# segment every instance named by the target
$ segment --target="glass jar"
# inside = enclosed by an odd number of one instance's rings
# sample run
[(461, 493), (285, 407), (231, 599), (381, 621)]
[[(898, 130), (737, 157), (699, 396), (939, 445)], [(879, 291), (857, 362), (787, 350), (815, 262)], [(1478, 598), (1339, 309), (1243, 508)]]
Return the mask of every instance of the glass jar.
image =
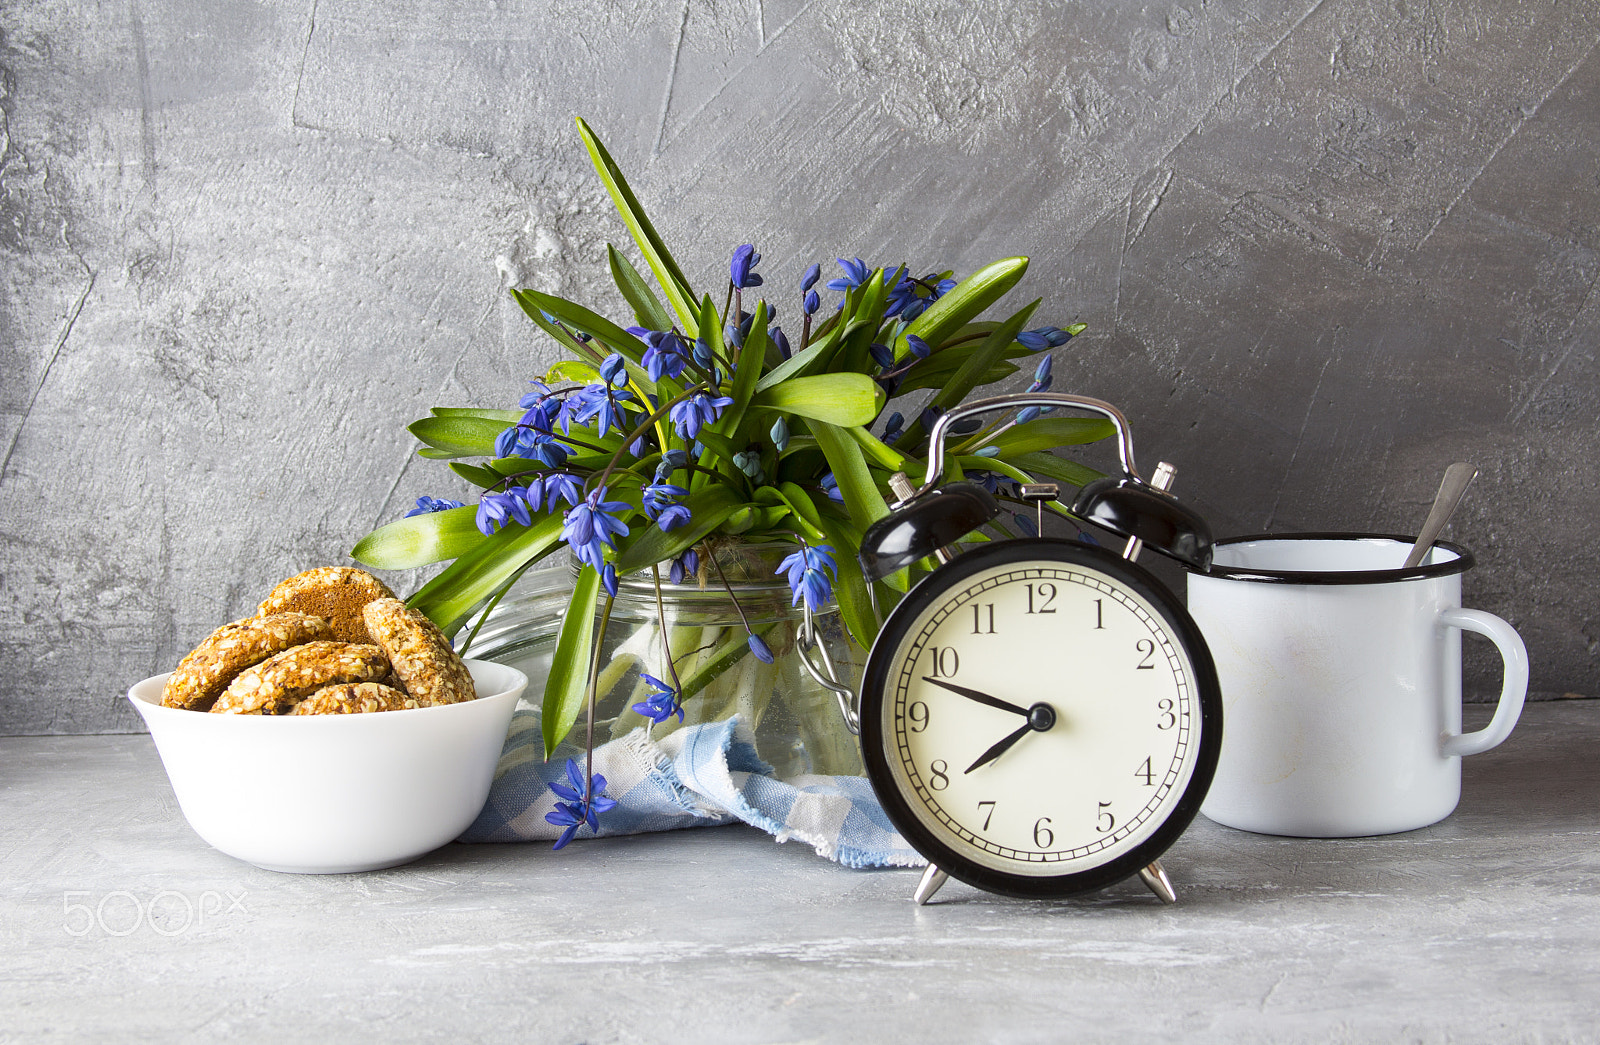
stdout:
[[(794, 646), (805, 616), (775, 567), (792, 548), (786, 544), (730, 542), (717, 545), (716, 556), (728, 586), (702, 553), (700, 574), (674, 586), (663, 567), (658, 601), (654, 575), (648, 568), (621, 580), (600, 651), (594, 734), (597, 745), (647, 725), (657, 739), (685, 726), (724, 720), (738, 712), (754, 729), (758, 754), (784, 779), (804, 774), (862, 775), (858, 742), (846, 729), (836, 695), (817, 683), (803, 666)], [(527, 573), (488, 616), (466, 655), (516, 666), (530, 677), (528, 697), (537, 708), (552, 660), (562, 618), (571, 596), (574, 569), (567, 561)], [(829, 605), (813, 615), (814, 626), (842, 679), (854, 684), (865, 661), (865, 652), (848, 637), (835, 606)], [(631, 708), (652, 693), (643, 673), (673, 684), (664, 653), (670, 644), (683, 695), (684, 723), (673, 717), (654, 725)], [(774, 653), (774, 664), (765, 664), (748, 651), (746, 624)], [(567, 740), (582, 744), (586, 722), (582, 713)]]

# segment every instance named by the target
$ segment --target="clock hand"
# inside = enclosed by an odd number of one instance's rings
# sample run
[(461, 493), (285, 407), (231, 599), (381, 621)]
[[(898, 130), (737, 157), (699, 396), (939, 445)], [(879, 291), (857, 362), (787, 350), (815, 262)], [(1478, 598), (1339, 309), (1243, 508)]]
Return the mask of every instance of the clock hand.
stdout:
[(977, 702), (1026, 717), (1030, 714), (1029, 710), (982, 692), (943, 681), (936, 678), (924, 676), (922, 681), (935, 685)]
[(1033, 724), (1029, 721), (995, 744), (986, 751), (971, 765), (963, 773), (968, 774), (981, 767), (997, 759), (1019, 741), (1023, 737), (1034, 730)]

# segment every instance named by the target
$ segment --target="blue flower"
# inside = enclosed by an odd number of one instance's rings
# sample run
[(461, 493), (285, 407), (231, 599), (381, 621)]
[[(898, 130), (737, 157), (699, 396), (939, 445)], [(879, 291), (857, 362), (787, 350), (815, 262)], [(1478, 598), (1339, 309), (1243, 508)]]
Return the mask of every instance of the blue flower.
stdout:
[(615, 549), (614, 537), (627, 535), (630, 531), (618, 516), (631, 507), (626, 501), (605, 501), (606, 489), (600, 486), (584, 500), (565, 512), (561, 539), (569, 544), (575, 557), (598, 570), (603, 567), (603, 546)]
[(463, 502), (447, 499), (439, 499), (428, 496), (422, 496), (416, 499), (416, 507), (406, 513), (406, 517), (444, 511), (465, 506)]
[(632, 399), (632, 392), (625, 390), (613, 390), (602, 383), (588, 386), (571, 398), (581, 400), (572, 412), (572, 419), (582, 424), (595, 424), (600, 435), (605, 436), (613, 426), (621, 429), (627, 424), (626, 406)]
[(834, 473), (830, 471), (821, 478), (820, 485), (825, 495), (831, 500), (837, 503), (844, 504), (844, 497), (838, 487)]
[(676, 378), (680, 376), (688, 361), (684, 354), (678, 335), (674, 332), (660, 332), (648, 331), (644, 336), (647, 347), (641, 358), (642, 363), (652, 381), (659, 381), (663, 377)]
[(655, 470), (655, 482), (660, 483), (666, 482), (674, 472), (687, 466), (688, 460), (687, 452), (679, 447), (665, 451)]
[(826, 544), (810, 547), (803, 547), (782, 560), (775, 573), (786, 573), (793, 597), (791, 605), (797, 605), (803, 597), (808, 608), (815, 612), (831, 597), (833, 581), (837, 580), (837, 567), (832, 554), (834, 549)]
[(1013, 519), (1017, 527), (1025, 534), (1030, 537), (1036, 537), (1040, 535), (1034, 518), (1028, 515), (1021, 513), (1013, 513)]
[(769, 432), (772, 441), (777, 450), (781, 453), (786, 449), (790, 439), (790, 432), (784, 417), (780, 415), (774, 422)]
[(886, 420), (882, 440), (891, 445), (896, 442), (903, 433), (904, 417), (899, 411), (893, 411)]
[[(553, 511), (558, 498), (566, 501), (569, 506), (576, 506), (582, 497), (582, 482), (577, 476), (563, 472), (550, 472), (542, 477), (543, 492), (545, 499), (545, 512)], [(530, 483), (530, 494), (534, 487)]]
[(849, 262), (842, 258), (835, 259), (845, 274), (829, 281), (824, 285), (828, 289), (838, 291), (847, 291), (866, 282), (872, 270), (858, 257)]
[(748, 636), (747, 644), (751, 652), (758, 660), (768, 664), (774, 663), (775, 658), (767, 644), (758, 636), (752, 633)]
[(692, 357), (695, 363), (702, 368), (709, 368), (713, 360), (712, 351), (708, 342), (702, 338), (696, 337), (692, 349)]
[(618, 584), (618, 579), (614, 565), (607, 562), (601, 569), (600, 574), (601, 585), (610, 597), (615, 598), (617, 594)]
[(591, 832), (597, 833), (599, 828), (598, 815), (616, 807), (616, 801), (603, 795), (607, 782), (603, 775), (595, 774), (587, 783), (575, 760), (568, 758), (566, 768), (571, 787), (555, 782), (550, 784), (551, 791), (564, 801), (557, 801), (555, 810), (545, 816), (546, 822), (566, 828), (552, 848), (558, 850), (570, 842), (579, 827), (587, 824)]
[(761, 256), (751, 244), (744, 244), (734, 250), (730, 266), (730, 274), (733, 285), (738, 288), (745, 289), (762, 285), (764, 279), (752, 270), (760, 262)]
[(500, 458), (519, 457), (539, 461), (549, 467), (563, 467), (570, 452), (567, 446), (559, 442), (553, 434), (519, 424), (510, 427), (500, 433), (495, 442), (495, 455)]
[(820, 264), (814, 263), (807, 268), (802, 278), (800, 288), (802, 292), (810, 292), (820, 278)]
[(632, 710), (655, 723), (660, 723), (675, 715), (681, 723), (684, 719), (684, 710), (678, 698), (677, 691), (671, 686), (650, 674), (641, 673), (641, 680), (658, 692), (648, 694), (646, 700), (632, 705)]
[(486, 493), (481, 496), (477, 509), (476, 518), (477, 528), (486, 535), (492, 535), (509, 521), (514, 520), (525, 526), (532, 524), (528, 503), (525, 499), (528, 490), (519, 487), (500, 492)]
[(820, 297), (816, 291), (813, 289), (807, 291), (803, 300), (803, 310), (805, 315), (809, 316), (815, 313), (820, 307)]
[(779, 351), (781, 358), (786, 359), (790, 358), (792, 354), (791, 346), (786, 336), (780, 327), (774, 327), (769, 330), (769, 338)]
[(599, 368), (599, 374), (607, 386), (618, 386), (625, 385), (627, 381), (624, 357), (619, 353), (612, 353), (602, 362)]
[(681, 555), (671, 561), (669, 572), (669, 578), (672, 584), (682, 584), (687, 578), (695, 575), (698, 571), (698, 555), (694, 548), (690, 548)]
[(1057, 347), (1066, 343), (1074, 335), (1058, 327), (1048, 326), (1020, 333), (1015, 340), (1031, 350), (1036, 351)]
[(655, 521), (662, 531), (667, 532), (691, 519), (691, 511), (677, 500), (690, 492), (685, 487), (661, 482), (657, 482), (642, 488), (642, 505), (648, 517)]
[(677, 433), (686, 440), (696, 440), (702, 427), (707, 424), (715, 423), (725, 408), (733, 404), (733, 399), (725, 396), (713, 397), (705, 393), (697, 393), (671, 408), (669, 415)]
[(869, 346), (869, 354), (873, 360), (881, 369), (888, 370), (894, 365), (894, 356), (892, 350), (886, 345), (879, 343), (874, 343)]
[(905, 338), (908, 347), (913, 355), (919, 359), (926, 359), (932, 352), (931, 346), (919, 336), (907, 334)]

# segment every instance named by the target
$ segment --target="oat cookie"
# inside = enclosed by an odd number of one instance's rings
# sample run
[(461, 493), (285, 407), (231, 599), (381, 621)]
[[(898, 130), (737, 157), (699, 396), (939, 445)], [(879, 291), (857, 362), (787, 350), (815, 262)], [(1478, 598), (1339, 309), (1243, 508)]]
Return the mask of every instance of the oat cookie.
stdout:
[(417, 701), (398, 689), (375, 682), (337, 684), (321, 688), (295, 705), (292, 715), (313, 715), (370, 713), (418, 707)]
[(391, 665), (378, 646), (330, 641), (316, 641), (288, 649), (239, 674), (211, 709), (213, 713), (253, 714), (283, 714), (291, 710), (293, 705), (321, 688), (338, 683), (376, 681), (389, 673)]
[(292, 611), (321, 616), (330, 622), (335, 640), (369, 645), (373, 640), (363, 623), (362, 612), (366, 604), (376, 599), (394, 597), (394, 593), (379, 579), (363, 570), (346, 567), (318, 567), (293, 576), (276, 585), (261, 604), (259, 610), (261, 615)]
[(463, 661), (437, 626), (419, 611), (409, 608), (401, 601), (392, 598), (373, 601), (364, 610), (366, 628), (388, 656), (395, 674), (403, 681), (406, 691), (421, 706), (448, 704), (474, 699), (476, 695), (471, 676)]
[(182, 660), (165, 685), (162, 702), (165, 706), (206, 712), (240, 672), (292, 647), (313, 641), (332, 639), (333, 633), (327, 620), (317, 616), (290, 612), (250, 618), (223, 625)]

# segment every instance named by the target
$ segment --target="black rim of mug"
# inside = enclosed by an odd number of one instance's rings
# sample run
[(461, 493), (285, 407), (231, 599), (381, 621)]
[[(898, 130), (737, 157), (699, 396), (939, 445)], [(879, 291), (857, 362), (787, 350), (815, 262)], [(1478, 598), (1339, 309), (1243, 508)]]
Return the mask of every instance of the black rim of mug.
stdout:
[[(1433, 545), (1456, 555), (1454, 559), (1437, 563), (1426, 563), (1410, 568), (1329, 572), (1276, 570), (1253, 567), (1220, 565), (1214, 561), (1210, 571), (1191, 570), (1196, 576), (1271, 583), (1318, 586), (1386, 583), (1405, 580), (1437, 578), (1466, 572), (1476, 564), (1470, 551), (1455, 543), (1440, 540)], [(1253, 542), (1330, 541), (1397, 544), (1408, 548), (1415, 543), (1415, 536), (1342, 532), (1314, 532), (1308, 533), (1243, 535), (1217, 540), (1213, 549)]]

